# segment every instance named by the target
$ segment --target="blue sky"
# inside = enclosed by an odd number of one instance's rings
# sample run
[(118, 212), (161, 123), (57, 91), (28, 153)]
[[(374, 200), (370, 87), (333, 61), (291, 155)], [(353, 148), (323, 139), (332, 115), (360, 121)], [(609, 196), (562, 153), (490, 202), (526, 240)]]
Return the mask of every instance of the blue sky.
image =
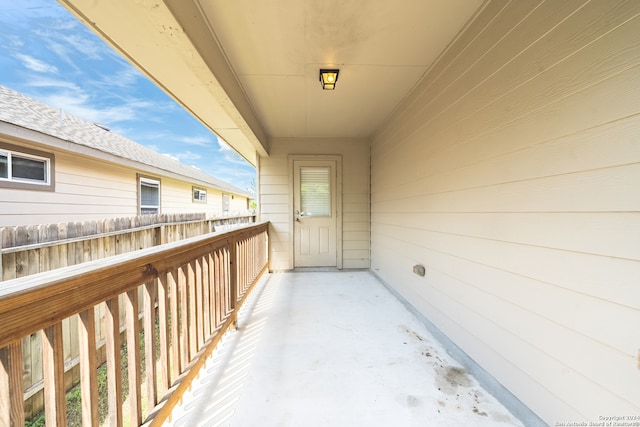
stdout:
[(54, 0), (0, 0), (0, 84), (86, 120), (104, 125), (112, 130), (160, 153), (168, 155), (246, 191), (255, 177), (255, 169), (225, 144), (115, 52)]

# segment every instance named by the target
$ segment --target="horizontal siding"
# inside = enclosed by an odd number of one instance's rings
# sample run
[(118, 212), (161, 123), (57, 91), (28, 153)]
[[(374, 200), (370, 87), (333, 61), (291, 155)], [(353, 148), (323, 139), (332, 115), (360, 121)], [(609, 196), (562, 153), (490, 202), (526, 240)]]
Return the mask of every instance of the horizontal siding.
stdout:
[(271, 144), (270, 157), (260, 158), (259, 175), (260, 202), (259, 206), (261, 219), (271, 221), (271, 229), (270, 244), (272, 257), (270, 261), (272, 270), (285, 270), (293, 268), (293, 243), (290, 231), (293, 209), (290, 205), (288, 159), (288, 154), (308, 154), (341, 155), (343, 163), (342, 186), (343, 268), (368, 268), (370, 263), (369, 214), (369, 142), (364, 140), (322, 140), (320, 145), (318, 140), (274, 139)]
[(32, 225), (74, 221), (84, 221), (108, 218), (128, 217), (136, 215), (137, 201), (136, 175), (134, 171), (88, 158), (57, 152), (55, 156), (55, 192), (26, 191), (13, 189), (0, 189), (0, 198), (2, 207), (0, 211), (0, 226)]
[[(194, 186), (192, 183), (169, 178), (161, 178), (161, 201), (163, 213), (205, 213), (206, 217), (226, 215), (223, 211), (223, 193), (219, 190), (204, 186), (198, 185), (195, 187), (202, 188), (207, 191), (207, 203), (193, 202), (192, 190)], [(243, 214), (247, 212), (247, 198), (238, 196), (230, 196), (229, 210), (228, 214)]]
[[(597, 421), (608, 414), (633, 415), (640, 413), (640, 373), (637, 359), (640, 346), (640, 201), (637, 190), (640, 182), (640, 2), (630, 1), (598, 2), (522, 2), (490, 1), (443, 55), (391, 119), (376, 133), (371, 146), (371, 267), (470, 356), (550, 425), (568, 421)], [(423, 279), (411, 272), (413, 264), (424, 264), (428, 272)]]
[[(138, 215), (138, 205), (137, 170), (64, 152), (55, 152), (55, 191), (28, 191), (13, 189), (0, 189), (0, 227), (7, 226), (45, 224), (74, 221), (86, 221), (110, 218), (130, 217)], [(197, 213), (204, 212), (209, 216), (222, 216), (222, 194), (219, 190), (198, 186), (207, 190), (207, 203), (193, 203), (192, 198), (192, 183), (164, 177), (158, 177), (161, 182), (161, 212), (166, 213)], [(246, 212), (246, 198), (237, 196), (231, 202), (231, 212)]]

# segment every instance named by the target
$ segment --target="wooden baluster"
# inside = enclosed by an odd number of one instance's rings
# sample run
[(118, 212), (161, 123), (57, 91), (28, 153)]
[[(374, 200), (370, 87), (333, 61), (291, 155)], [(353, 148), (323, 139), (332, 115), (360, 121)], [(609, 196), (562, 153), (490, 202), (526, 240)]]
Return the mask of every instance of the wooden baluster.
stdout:
[[(245, 259), (244, 255), (245, 250), (244, 239), (239, 239), (236, 244), (236, 255), (235, 262), (236, 266), (237, 282), (235, 300), (237, 303), (237, 300), (242, 293), (244, 287), (245, 277), (244, 278), (245, 268), (244, 263)], [(234, 309), (237, 304), (234, 304)]]
[(188, 313), (189, 335), (189, 362), (198, 351), (197, 330), (197, 302), (196, 291), (195, 268), (195, 262), (193, 261), (187, 265), (187, 280), (189, 299)]
[[(244, 274), (245, 270), (244, 265), (244, 239), (239, 239), (236, 244), (236, 255), (235, 259), (236, 271), (236, 282), (237, 284), (235, 288), (235, 299), (231, 300), (237, 302), (238, 297), (242, 294), (242, 291), (244, 287)], [(236, 304), (234, 303), (233, 307), (235, 308)]]
[(157, 402), (157, 388), (155, 334), (155, 306), (156, 294), (155, 279), (145, 283), (144, 288), (144, 331), (145, 365), (148, 409), (153, 409)]
[(214, 310), (215, 326), (217, 330), (222, 323), (222, 302), (223, 294), (221, 291), (223, 280), (223, 269), (221, 259), (221, 249), (216, 249), (214, 253), (214, 284), (215, 312)]
[(245, 238), (243, 241), (243, 255), (241, 267), (243, 271), (243, 278), (241, 291), (241, 295), (244, 295), (249, 284), (251, 279), (251, 264), (253, 261), (250, 256), (250, 246), (251, 241), (250, 238)]
[(169, 312), (168, 313), (169, 302), (168, 297), (170, 273), (160, 275), (158, 286), (158, 304), (160, 353), (160, 370), (159, 375), (160, 379), (158, 392), (159, 396), (163, 396), (167, 391), (170, 385), (169, 364), (169, 340), (168, 336)]
[(42, 332), (43, 371), (44, 383), (45, 407), (45, 419), (47, 425), (56, 426), (66, 426), (66, 406), (64, 376), (64, 359), (62, 322), (60, 322), (46, 328)]
[(229, 293), (230, 303), (228, 308), (231, 310), (235, 309), (236, 305), (237, 297), (238, 293), (238, 242), (234, 240), (230, 245), (229, 260)]
[(0, 349), (0, 426), (21, 427), (25, 425), (23, 402), (23, 367), (22, 344), (22, 340), (18, 340), (5, 347)]
[(242, 294), (243, 296), (251, 281), (252, 265), (254, 261), (251, 256), (251, 251), (252, 241), (251, 237), (248, 237), (243, 240), (244, 251), (243, 252), (242, 267), (244, 271), (244, 279), (242, 285)]
[(221, 289), (224, 294), (224, 301), (223, 306), (224, 308), (222, 312), (225, 319), (231, 310), (231, 291), (232, 275), (231, 271), (233, 268), (233, 262), (231, 259), (230, 254), (233, 250), (235, 254), (235, 250), (234, 248), (235, 244), (233, 241), (230, 245), (223, 250), (223, 267), (224, 271), (223, 284)]
[(95, 314), (95, 310), (93, 307), (80, 313), (78, 325), (80, 368), (81, 393), (82, 411), (82, 426), (99, 426), (98, 403), (97, 370), (96, 345)]
[(142, 420), (141, 389), (140, 355), (139, 338), (140, 334), (139, 319), (139, 298), (138, 289), (134, 289), (127, 292), (125, 300), (126, 324), (126, 335), (128, 364), (129, 404), (129, 419), (136, 425), (140, 425)]
[(121, 368), (119, 318), (119, 304), (118, 297), (114, 297), (106, 302), (105, 319), (106, 349), (108, 388), (108, 399), (109, 425), (115, 427), (122, 427), (123, 423), (122, 414), (122, 389)]
[(214, 256), (215, 252), (211, 252), (208, 254), (209, 276), (209, 280), (208, 284), (209, 288), (209, 300), (210, 308), (209, 306), (210, 316), (210, 328), (212, 334), (217, 330), (215, 305), (216, 293), (215, 286), (216, 280), (215, 260)]
[(205, 336), (204, 331), (203, 297), (203, 274), (202, 259), (199, 258), (193, 262), (194, 268), (195, 284), (194, 282), (195, 290), (195, 309), (196, 325), (197, 351), (201, 349), (204, 343)]
[(172, 384), (178, 377), (180, 375), (182, 366), (180, 356), (180, 319), (178, 306), (180, 306), (179, 300), (178, 283), (178, 270), (173, 270), (167, 277), (169, 281), (170, 288), (171, 334), (171, 375), (170, 384)]
[(227, 261), (228, 259), (226, 255), (227, 253), (227, 247), (220, 249), (219, 256), (219, 276), (220, 276), (218, 289), (220, 296), (219, 312), (220, 314), (220, 324), (223, 323), (226, 316), (227, 308), (227, 294), (228, 270)]
[(205, 254), (202, 258), (202, 271), (203, 281), (202, 285), (203, 295), (203, 327), (204, 339), (207, 340), (210, 336), (212, 332), (211, 323), (210, 296), (211, 282), (210, 259), (209, 254)]
[(184, 266), (179, 268), (180, 305), (181, 314), (180, 318), (181, 332), (180, 337), (181, 359), (181, 374), (190, 361), (189, 354), (189, 328), (188, 321), (189, 299), (186, 275), (185, 276)]
[(247, 272), (248, 282), (246, 287), (245, 285), (245, 291), (248, 286), (253, 280), (254, 276), (256, 262), (254, 250), (255, 246), (255, 237), (251, 237), (247, 239), (247, 244), (248, 258), (246, 262), (247, 268)]

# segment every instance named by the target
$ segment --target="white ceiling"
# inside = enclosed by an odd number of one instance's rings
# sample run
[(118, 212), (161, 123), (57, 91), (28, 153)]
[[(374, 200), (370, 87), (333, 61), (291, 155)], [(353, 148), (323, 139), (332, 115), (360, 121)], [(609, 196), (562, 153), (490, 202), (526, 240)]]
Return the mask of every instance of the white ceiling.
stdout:
[[(59, 0), (91, 28), (254, 165), (257, 155), (268, 155), (269, 139), (281, 137), (314, 137), (357, 138), (370, 137), (419, 81), (430, 66), (482, 5), (483, 0), (315, 0)], [(340, 68), (340, 74), (335, 91), (322, 91), (318, 77), (320, 68)]]
[[(407, 0), (399, 1), (377, 0), (322, 0), (312, 1), (290, 0), (199, 0), (199, 4), (267, 134), (273, 137), (368, 137), (408, 93), (481, 4), (481, 0)], [(319, 68), (340, 68), (339, 80), (335, 91), (323, 91), (318, 80)]]

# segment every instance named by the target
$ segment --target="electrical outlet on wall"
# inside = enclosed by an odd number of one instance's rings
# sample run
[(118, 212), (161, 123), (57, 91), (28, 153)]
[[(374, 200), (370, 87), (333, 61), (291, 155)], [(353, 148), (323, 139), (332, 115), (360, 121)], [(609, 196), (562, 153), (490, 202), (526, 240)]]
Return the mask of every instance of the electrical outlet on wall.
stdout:
[(418, 275), (422, 277), (424, 277), (426, 273), (426, 270), (424, 266), (419, 264), (413, 266), (413, 272)]

